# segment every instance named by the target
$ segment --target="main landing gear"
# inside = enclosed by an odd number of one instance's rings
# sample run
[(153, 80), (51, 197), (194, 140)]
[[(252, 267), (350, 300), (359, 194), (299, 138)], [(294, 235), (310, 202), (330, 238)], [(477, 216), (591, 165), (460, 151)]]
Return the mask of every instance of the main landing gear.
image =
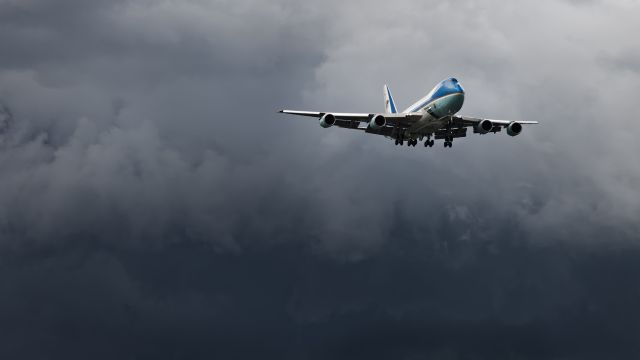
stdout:
[[(433, 147), (435, 145), (435, 141), (432, 137), (432, 134), (426, 134), (427, 139), (424, 143), (424, 147), (427, 148)], [(444, 139), (444, 148), (452, 148), (453, 136), (446, 136)], [(407, 139), (407, 146), (411, 147), (415, 147), (419, 141), (418, 139)], [(395, 139), (395, 145), (404, 145), (404, 138)]]
[[(451, 148), (452, 146), (453, 138), (451, 137), (445, 137), (444, 146), (446, 148)], [(431, 139), (432, 140), (426, 140), (424, 143), (424, 147), (427, 148), (433, 147), (435, 144), (435, 140)], [(417, 145), (418, 141), (417, 139), (409, 139), (411, 140), (407, 140), (407, 146), (411, 147), (415, 147)], [(396, 139), (395, 141), (395, 145), (404, 145), (404, 141)]]
[(402, 133), (401, 133), (398, 135), (400, 136), (395, 139), (395, 145), (404, 145), (404, 137)]
[[(415, 147), (417, 145), (418, 141), (417, 139), (411, 139), (407, 140), (407, 146), (411, 146)], [(395, 145), (404, 145), (404, 140), (402, 139), (396, 139), (395, 141)]]
[(433, 147), (435, 143), (435, 140), (432, 140), (431, 137), (432, 136), (431, 134), (427, 134), (427, 139), (424, 143), (424, 146), (427, 147)]

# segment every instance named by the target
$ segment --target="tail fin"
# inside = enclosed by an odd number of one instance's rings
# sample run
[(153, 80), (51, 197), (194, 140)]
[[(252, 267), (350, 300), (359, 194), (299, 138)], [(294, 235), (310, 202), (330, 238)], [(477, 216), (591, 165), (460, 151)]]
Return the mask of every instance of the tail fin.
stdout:
[(393, 114), (397, 113), (397, 109), (392, 95), (387, 85), (384, 86), (385, 106), (385, 112), (389, 114)]

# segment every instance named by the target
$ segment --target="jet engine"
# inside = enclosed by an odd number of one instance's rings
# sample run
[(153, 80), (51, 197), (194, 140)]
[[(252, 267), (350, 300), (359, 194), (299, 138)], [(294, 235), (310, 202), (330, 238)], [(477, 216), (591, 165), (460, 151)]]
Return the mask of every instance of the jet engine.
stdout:
[(383, 128), (386, 124), (386, 120), (384, 116), (382, 115), (376, 115), (370, 120), (369, 124), (369, 128), (377, 130)]
[(515, 122), (511, 122), (507, 127), (507, 134), (511, 136), (515, 136), (519, 135), (522, 131), (522, 125), (519, 123)]
[(330, 114), (324, 114), (320, 119), (320, 126), (324, 128), (328, 128), (334, 125), (336, 121), (336, 119), (334, 115)]
[(484, 119), (477, 123), (475, 127), (476, 127), (476, 131), (481, 134), (485, 134), (489, 132), (493, 129), (493, 124), (490, 120), (486, 119)]

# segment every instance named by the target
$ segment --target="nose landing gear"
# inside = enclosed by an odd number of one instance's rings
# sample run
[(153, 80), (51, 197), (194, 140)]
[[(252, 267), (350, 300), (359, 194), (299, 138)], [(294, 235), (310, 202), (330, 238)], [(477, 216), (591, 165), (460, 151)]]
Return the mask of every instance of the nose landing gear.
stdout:
[(432, 140), (431, 137), (432, 136), (431, 134), (427, 134), (427, 139), (424, 144), (425, 147), (433, 147), (435, 143), (435, 140)]

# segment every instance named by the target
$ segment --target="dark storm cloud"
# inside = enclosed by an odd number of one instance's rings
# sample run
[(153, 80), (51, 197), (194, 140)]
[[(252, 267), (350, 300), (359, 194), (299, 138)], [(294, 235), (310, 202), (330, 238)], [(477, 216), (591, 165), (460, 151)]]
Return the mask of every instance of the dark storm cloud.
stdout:
[[(290, 1), (125, 1), (101, 2), (1, 1), (0, 116), (0, 352), (5, 358), (319, 358), (630, 358), (638, 354), (637, 268), (640, 206), (640, 171), (632, 159), (638, 151), (633, 113), (639, 82), (632, 64), (638, 7), (635, 3), (574, 5), (570, 2), (529, 2), (513, 4), (465, 2), (338, 3), (306, 4)], [(454, 151), (397, 148), (382, 140), (347, 131), (321, 130), (313, 120), (279, 117), (274, 111), (283, 106), (354, 111), (382, 108), (381, 84), (389, 82), (401, 107), (407, 106), (434, 83), (451, 74), (460, 77), (467, 90), (466, 114), (542, 121), (517, 138), (478, 135), (455, 143)]]

